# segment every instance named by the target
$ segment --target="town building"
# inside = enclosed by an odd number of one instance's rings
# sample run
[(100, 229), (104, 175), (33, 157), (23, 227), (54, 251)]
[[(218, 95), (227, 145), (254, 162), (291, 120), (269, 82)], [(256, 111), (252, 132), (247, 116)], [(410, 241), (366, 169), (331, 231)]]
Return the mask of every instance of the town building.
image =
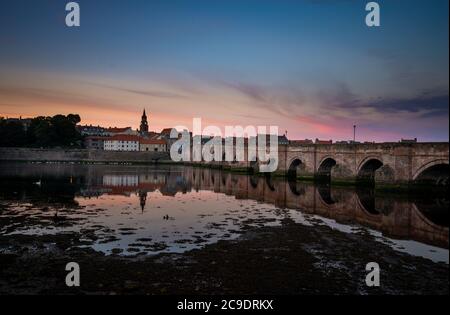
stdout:
[(417, 138), (411, 139), (404, 139), (402, 138), (400, 142), (401, 143), (415, 143), (419, 142), (417, 140)]
[[(173, 128), (164, 128), (158, 135), (156, 138), (156, 139), (165, 140), (167, 145), (168, 150), (170, 150), (170, 147), (182, 136), (180, 132)], [(171, 138), (171, 134), (172, 130), (174, 130), (176, 131), (178, 136), (175, 138)]]
[(295, 145), (310, 145), (314, 143), (313, 140), (309, 139), (304, 139), (302, 140), (292, 140), (291, 139), (290, 144)]
[(167, 143), (165, 140), (161, 139), (143, 139), (141, 138), (139, 144), (140, 142), (140, 151), (160, 152), (167, 152)]
[(104, 143), (108, 138), (109, 137), (99, 136), (88, 136), (84, 138), (84, 144), (85, 148), (92, 150), (104, 150)]
[(162, 130), (160, 134), (162, 137), (166, 138), (170, 138), (171, 133), (173, 128), (166, 128)]
[(84, 136), (109, 136), (109, 135), (106, 128), (100, 126), (84, 125), (80, 125), (76, 126), (76, 128), (81, 135)]
[(77, 129), (84, 138), (84, 147), (88, 149), (97, 150), (104, 150), (104, 142), (111, 137), (118, 135), (137, 135), (137, 132), (130, 127), (119, 128), (115, 127), (111, 128), (107, 128), (99, 126), (84, 125), (82, 126), (77, 126)]
[(27, 131), (31, 124), (32, 120), (31, 118), (22, 118), (21, 116), (18, 118), (6, 118), (5, 121), (7, 123), (16, 123), (21, 124), (24, 130)]
[(132, 127), (114, 127), (106, 128), (98, 126), (87, 125), (83, 126), (77, 126), (78, 131), (84, 136), (84, 142), (85, 148), (93, 150), (122, 151), (140, 151), (163, 152), (169, 151), (170, 145), (178, 139), (170, 139), (171, 128), (163, 129), (161, 133), (157, 133), (149, 130), (148, 119), (145, 108), (141, 117), (140, 128), (134, 131)]
[(108, 138), (104, 140), (104, 150), (109, 151), (139, 151), (140, 145), (140, 137), (136, 135), (132, 135), (120, 134)]
[(278, 136), (278, 144), (281, 145), (289, 145), (290, 143), (290, 142), (287, 137), (286, 135), (281, 135), (283, 136)]

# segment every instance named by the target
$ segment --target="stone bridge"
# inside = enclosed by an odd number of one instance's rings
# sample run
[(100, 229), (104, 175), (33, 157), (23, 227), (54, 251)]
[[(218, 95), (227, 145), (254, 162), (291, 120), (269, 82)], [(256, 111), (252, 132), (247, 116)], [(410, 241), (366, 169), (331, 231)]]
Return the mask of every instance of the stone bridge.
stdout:
[[(335, 181), (364, 181), (395, 184), (400, 183), (430, 183), (444, 186), (448, 185), (449, 169), (449, 142), (445, 143), (415, 143), (345, 144), (319, 145), (315, 144), (307, 145), (279, 145), (279, 162), (276, 174), (300, 178), (323, 178)], [(259, 161), (253, 162), (248, 160), (241, 162), (199, 162), (203, 164), (210, 164), (233, 169), (252, 169), (258, 171)], [(247, 159), (247, 152), (244, 153)]]
[(312, 176), (327, 177), (337, 180), (358, 180), (358, 179), (389, 183), (406, 183), (416, 181), (433, 181), (437, 184), (447, 185), (449, 173), (449, 143), (391, 144), (387, 144), (327, 145), (293, 146), (282, 147), (279, 153), (280, 159), (278, 170), (294, 176)]

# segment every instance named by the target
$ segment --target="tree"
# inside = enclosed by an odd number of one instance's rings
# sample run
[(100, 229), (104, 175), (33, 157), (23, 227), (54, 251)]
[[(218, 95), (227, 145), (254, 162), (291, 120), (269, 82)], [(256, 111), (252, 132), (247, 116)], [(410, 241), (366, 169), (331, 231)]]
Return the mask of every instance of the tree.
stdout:
[(5, 147), (13, 147), (22, 146), (26, 145), (27, 140), (26, 133), (24, 127), (22, 123), (18, 121), (9, 121), (0, 117), (0, 146)]
[(51, 143), (58, 146), (75, 146), (81, 137), (75, 126), (81, 121), (79, 115), (70, 114), (67, 116), (61, 115), (57, 115), (51, 118), (50, 121), (51, 129), (50, 133)]
[(0, 119), (0, 146), (22, 146), (45, 147), (79, 147), (82, 139), (81, 135), (75, 127), (81, 120), (79, 115), (75, 114), (70, 114), (66, 116), (62, 115), (56, 115), (52, 117), (48, 117), (40, 116), (32, 119), (26, 131), (24, 126), (20, 121)]
[(51, 143), (50, 132), (51, 128), (50, 123), (50, 118), (48, 117), (40, 116), (33, 119), (32, 120), (29, 128), (28, 129), (27, 136), (29, 145), (33, 146), (42, 147), (47, 147), (52, 145)]
[(80, 141), (82, 138), (76, 127), (76, 126), (81, 120), (79, 115), (71, 114), (66, 116), (62, 115), (56, 115), (52, 117), (45, 117), (41, 116), (33, 119), (28, 130), (28, 140), (30, 145), (40, 147), (53, 147), (57, 146), (66, 147), (71, 147), (78, 146)]

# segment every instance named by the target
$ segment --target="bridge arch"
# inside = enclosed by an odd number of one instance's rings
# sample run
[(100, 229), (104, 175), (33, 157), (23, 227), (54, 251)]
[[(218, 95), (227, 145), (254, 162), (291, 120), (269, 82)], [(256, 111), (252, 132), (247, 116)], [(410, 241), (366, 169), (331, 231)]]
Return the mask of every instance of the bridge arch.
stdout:
[(384, 165), (383, 161), (381, 158), (374, 156), (370, 156), (368, 157), (367, 157), (361, 161), (358, 167), (357, 176), (358, 181), (372, 182), (372, 184), (375, 180), (375, 172)]
[(337, 165), (337, 161), (332, 157), (325, 157), (319, 164), (318, 170), (317, 171), (317, 175), (322, 178), (331, 179), (331, 172), (333, 168), (333, 167)]
[(440, 186), (449, 186), (449, 178), (450, 168), (448, 160), (438, 159), (440, 160), (435, 160), (427, 163), (420, 167), (413, 176), (413, 181), (417, 183), (429, 183)]
[(291, 160), (288, 165), (289, 165), (287, 172), (287, 176), (291, 179), (296, 178), (300, 175), (298, 174), (305, 169), (305, 165), (303, 161), (299, 158), (295, 158)]

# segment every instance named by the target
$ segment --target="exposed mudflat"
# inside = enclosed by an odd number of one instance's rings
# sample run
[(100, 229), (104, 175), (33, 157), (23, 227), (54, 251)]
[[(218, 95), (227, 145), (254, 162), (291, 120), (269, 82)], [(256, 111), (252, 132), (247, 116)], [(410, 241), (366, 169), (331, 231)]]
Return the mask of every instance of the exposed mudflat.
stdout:
[[(159, 254), (152, 256), (136, 256), (104, 255), (91, 249), (78, 247), (85, 236), (80, 233), (71, 233), (40, 237), (19, 235), (0, 237), (0, 247), (4, 249), (0, 255), (0, 294), (237, 294), (449, 294), (449, 265), (395, 251), (391, 247), (376, 240), (368, 233), (344, 233), (326, 226), (304, 226), (286, 218), (279, 227), (244, 227), (240, 238), (233, 240), (225, 240), (180, 254)], [(79, 263), (81, 271), (81, 287), (69, 289), (65, 284), (65, 265), (72, 261)], [(366, 264), (373, 261), (379, 263), (381, 270), (381, 285), (378, 289), (365, 286)]]

